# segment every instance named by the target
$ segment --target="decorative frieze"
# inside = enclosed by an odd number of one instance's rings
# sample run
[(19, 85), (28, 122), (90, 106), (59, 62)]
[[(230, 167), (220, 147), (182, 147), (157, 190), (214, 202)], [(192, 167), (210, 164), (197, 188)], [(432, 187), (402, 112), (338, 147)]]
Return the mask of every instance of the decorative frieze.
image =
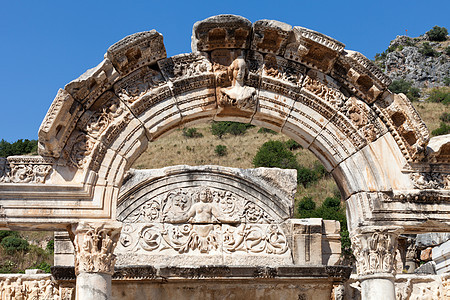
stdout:
[(287, 238), (281, 229), (263, 208), (256, 204), (240, 197), (231, 192), (208, 188), (192, 188), (188, 189), (179, 189), (168, 193), (162, 200), (152, 199), (146, 202), (130, 216), (125, 221), (125, 225), (120, 239), (121, 247), (131, 250), (136, 247), (146, 251), (161, 251), (172, 249), (180, 253), (196, 252), (203, 253), (209, 253), (213, 251), (223, 251), (229, 253), (241, 251), (251, 253), (282, 254), (288, 251)]
[(120, 223), (113, 222), (109, 223), (79, 223), (73, 232), (75, 236), (74, 240), (75, 258), (75, 272), (77, 275), (81, 273), (103, 273), (111, 275), (114, 273), (115, 257), (116, 257), (113, 253), (119, 238), (121, 227)]
[(6, 159), (0, 157), (0, 183), (36, 183), (41, 184), (45, 183), (47, 177), (51, 172), (54, 159), (52, 158), (36, 156), (11, 156)]
[(395, 274), (396, 256), (398, 241), (398, 229), (389, 229), (385, 228), (379, 229), (363, 228), (364, 231), (358, 231), (351, 236), (353, 253), (356, 259), (356, 263), (358, 275), (385, 274)]
[(59, 286), (51, 280), (50, 275), (39, 277), (48, 277), (44, 279), (35, 279), (25, 275), (20, 275), (16, 278), (10, 276), (3, 280), (0, 279), (0, 295), (1, 299), (30, 300), (40, 299), (49, 300), (60, 300), (67, 299), (60, 294)]
[(411, 179), (414, 184), (415, 188), (420, 189), (450, 189), (450, 174), (446, 174), (434, 172), (424, 173), (426, 172), (414, 172), (409, 175)]

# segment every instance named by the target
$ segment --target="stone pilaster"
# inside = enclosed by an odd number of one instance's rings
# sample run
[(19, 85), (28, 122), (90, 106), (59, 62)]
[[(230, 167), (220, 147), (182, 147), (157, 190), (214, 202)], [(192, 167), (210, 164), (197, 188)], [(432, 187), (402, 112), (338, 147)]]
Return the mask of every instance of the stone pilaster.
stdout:
[(400, 228), (374, 227), (363, 227), (357, 229), (351, 236), (353, 252), (356, 259), (357, 272), (361, 281), (361, 292), (362, 300), (382, 299), (387, 300), (395, 300), (395, 291), (394, 280), (396, 260), (396, 256), (398, 241), (398, 236), (400, 232)]
[(76, 286), (76, 295), (77, 299), (98, 299), (104, 300), (111, 299), (111, 279), (114, 272), (115, 259), (114, 250), (120, 235), (121, 223), (110, 221), (112, 222), (80, 223), (73, 227), (72, 231), (74, 239), (75, 259), (75, 274), (77, 275)]

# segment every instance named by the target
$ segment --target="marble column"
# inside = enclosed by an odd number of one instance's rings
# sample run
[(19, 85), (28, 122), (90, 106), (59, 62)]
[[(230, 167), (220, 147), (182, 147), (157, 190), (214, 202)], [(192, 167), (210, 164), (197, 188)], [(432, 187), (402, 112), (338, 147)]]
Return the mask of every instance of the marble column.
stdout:
[(358, 276), (361, 283), (361, 300), (374, 300), (376, 299), (391, 300), (396, 300), (394, 280), (396, 260), (396, 253), (400, 228), (372, 227), (363, 227), (357, 229), (351, 236), (353, 252), (356, 259), (356, 263)]
[(75, 273), (77, 277), (76, 282), (76, 299), (83, 300), (91, 299), (100, 300), (104, 300), (111, 299), (111, 281), (114, 271), (115, 259), (114, 250), (120, 235), (121, 223), (113, 221), (107, 222), (94, 222), (90, 223), (82, 222), (72, 226), (72, 230), (75, 253)]

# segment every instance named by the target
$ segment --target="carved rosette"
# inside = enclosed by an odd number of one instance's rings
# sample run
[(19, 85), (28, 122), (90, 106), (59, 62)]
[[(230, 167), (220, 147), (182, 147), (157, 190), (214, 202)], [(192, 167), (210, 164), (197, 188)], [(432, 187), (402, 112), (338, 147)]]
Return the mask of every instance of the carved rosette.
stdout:
[(75, 251), (75, 271), (76, 275), (83, 273), (103, 273), (111, 275), (114, 273), (115, 260), (115, 256), (113, 253), (119, 239), (121, 227), (120, 223), (114, 222), (109, 223), (97, 223), (93, 224), (79, 223), (75, 231), (74, 245)]
[(375, 230), (367, 230), (352, 235), (351, 237), (353, 253), (356, 259), (357, 272), (359, 275), (386, 274), (395, 275), (396, 253), (399, 233), (397, 229), (377, 229)]

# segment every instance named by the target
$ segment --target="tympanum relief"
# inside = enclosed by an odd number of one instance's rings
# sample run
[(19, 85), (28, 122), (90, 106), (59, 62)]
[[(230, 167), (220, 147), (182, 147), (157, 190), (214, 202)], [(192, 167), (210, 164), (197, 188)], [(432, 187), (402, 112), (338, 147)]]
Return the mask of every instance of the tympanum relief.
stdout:
[(194, 187), (192, 188), (173, 190), (161, 196), (147, 201), (123, 220), (124, 224), (118, 247), (119, 253), (128, 252), (148, 252), (164, 254), (176, 253), (200, 255), (204, 254), (225, 255), (234, 253), (272, 255), (289, 254), (286, 235), (281, 228), (262, 207), (231, 192), (205, 187)]

